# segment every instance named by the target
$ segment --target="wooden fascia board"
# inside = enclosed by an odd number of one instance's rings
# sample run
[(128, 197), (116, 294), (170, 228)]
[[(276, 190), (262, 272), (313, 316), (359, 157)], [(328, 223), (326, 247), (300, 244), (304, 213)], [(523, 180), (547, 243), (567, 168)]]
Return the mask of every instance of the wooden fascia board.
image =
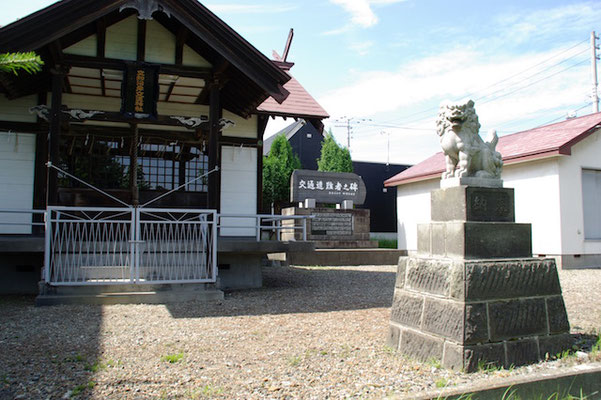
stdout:
[(329, 115), (314, 115), (298, 113), (271, 112), (267, 111), (255, 111), (254, 114), (260, 115), (273, 116), (298, 119), (300, 118), (305, 119), (326, 119), (330, 117)]
[(399, 180), (392, 180), (390, 179), (385, 181), (384, 184), (385, 187), (391, 187), (400, 186), (406, 184), (417, 182), (429, 180), (437, 178), (440, 178), (441, 174), (442, 174), (443, 170), (435, 172), (417, 176), (411, 178)]
[(92, 1), (72, 0), (64, 0), (12, 24), (0, 29), (0, 51), (25, 51), (36, 50), (82, 27), (119, 8), (126, 0), (96, 0)]
[[(198, 2), (191, 4), (188, 0), (178, 1), (168, 1), (170, 12), (195, 35), (205, 42), (223, 57), (280, 103), (286, 99), (289, 93), (283, 86), (291, 77), (282, 71), (266, 57), (235, 32), (227, 25)], [(208, 26), (215, 27), (215, 32), (211, 31)]]
[(578, 143), (597, 131), (601, 128), (601, 124), (595, 124), (595, 125), (566, 143), (559, 147), (559, 153), (565, 155), (571, 155), (571, 148)]

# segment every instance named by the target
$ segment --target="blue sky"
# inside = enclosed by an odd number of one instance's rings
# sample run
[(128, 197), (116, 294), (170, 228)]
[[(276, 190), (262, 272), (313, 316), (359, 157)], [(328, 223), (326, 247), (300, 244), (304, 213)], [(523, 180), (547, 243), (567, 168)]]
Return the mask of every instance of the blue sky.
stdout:
[[(236, 0), (221, 2), (213, 0), (205, 4), (266, 55), (271, 56), (272, 49), (282, 52), (289, 29), (294, 27), (295, 35), (288, 60), (297, 63), (291, 72), (333, 117), (325, 125), (331, 126), (338, 141), (343, 144), (347, 143), (346, 129), (337, 127), (335, 120), (344, 116), (354, 118), (351, 152), (355, 160), (387, 161), (387, 136), (390, 136), (390, 162), (415, 164), (438, 150), (438, 139), (433, 127), (438, 105), (445, 100), (474, 98), (484, 137), (488, 129), (494, 128), (502, 135), (565, 119), (568, 114), (581, 116), (591, 112), (591, 51), (589, 43), (591, 30), (601, 31), (601, 1), (508, 0), (501, 1), (335, 0), (312, 1)], [(2, 25), (54, 2), (47, 0), (27, 0), (13, 5), (0, 16)], [(292, 121), (270, 122), (269, 135)]]

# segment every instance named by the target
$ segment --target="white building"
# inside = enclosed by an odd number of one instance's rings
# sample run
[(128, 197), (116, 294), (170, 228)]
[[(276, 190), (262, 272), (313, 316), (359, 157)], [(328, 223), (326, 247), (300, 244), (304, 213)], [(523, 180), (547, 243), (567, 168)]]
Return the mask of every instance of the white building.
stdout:
[[(532, 224), (533, 254), (537, 256), (554, 256), (562, 268), (601, 267), (601, 113), (597, 113), (501, 137), (496, 149), (503, 155), (504, 165), (502, 178), (506, 187), (515, 188), (515, 208), (516, 222)], [(397, 186), (398, 248), (410, 251), (417, 250), (417, 224), (430, 222), (430, 191), (439, 187), (441, 174), (444, 169), (444, 158), (442, 153), (438, 153), (424, 161), (389, 179), (384, 184), (389, 187)]]

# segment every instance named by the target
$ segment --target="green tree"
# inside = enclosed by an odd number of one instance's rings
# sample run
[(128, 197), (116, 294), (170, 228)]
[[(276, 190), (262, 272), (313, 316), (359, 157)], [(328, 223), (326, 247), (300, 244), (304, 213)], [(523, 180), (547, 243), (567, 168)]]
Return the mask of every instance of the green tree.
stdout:
[(40, 57), (35, 52), (29, 52), (25, 53), (6, 53), (0, 54), (0, 72), (11, 72), (15, 74), (20, 70), (23, 70), (31, 74), (40, 72), (43, 64), (44, 64)]
[(284, 134), (278, 134), (273, 142), (269, 154), (264, 160), (263, 167), (263, 199), (266, 206), (273, 203), (276, 209), (279, 210), (283, 203), (289, 202), (290, 194), (290, 178), (293, 171), (301, 167), (299, 158), (294, 154), (291, 146), (286, 138)]
[(333, 137), (331, 130), (329, 130), (325, 137), (324, 141), (322, 142), (321, 155), (317, 161), (318, 163), (318, 170), (326, 172), (353, 172), (353, 167), (349, 149), (340, 147)]

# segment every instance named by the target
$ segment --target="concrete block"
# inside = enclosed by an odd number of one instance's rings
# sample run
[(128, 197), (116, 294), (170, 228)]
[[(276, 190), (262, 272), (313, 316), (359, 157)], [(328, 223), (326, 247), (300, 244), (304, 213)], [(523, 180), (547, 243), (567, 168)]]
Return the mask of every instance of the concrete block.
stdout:
[(453, 261), (450, 268), (449, 285), (449, 296), (454, 299), (459, 300), (465, 300), (465, 266), (463, 261)]
[(465, 307), (465, 322), (463, 342), (466, 344), (474, 344), (486, 342), (489, 340), (488, 333), (488, 319), (486, 305), (485, 303), (477, 303), (475, 304), (467, 304)]
[(424, 308), (422, 327), (423, 331), (439, 335), (457, 342), (463, 342), (464, 328), (464, 305), (458, 302), (434, 298), (426, 298)]
[(404, 354), (422, 361), (433, 359), (442, 360), (443, 344), (443, 340), (409, 330), (402, 330), (401, 339), (400, 351)]
[(444, 256), (446, 254), (445, 250), (446, 244), (445, 238), (446, 234), (445, 224), (441, 224), (431, 223), (431, 251), (432, 255)]
[(410, 258), (407, 264), (407, 268), (406, 287), (431, 294), (435, 294), (447, 296), (450, 288), (450, 269), (452, 264), (452, 260), (444, 259)]
[(484, 299), (498, 299), (552, 295), (561, 294), (561, 290), (554, 260), (550, 259), (518, 259), (514, 260), (465, 262), (466, 287), (465, 299), (469, 301)]
[(505, 349), (503, 343), (496, 343), (494, 344), (488, 344), (468, 346), (464, 347), (464, 370), (467, 372), (473, 372), (488, 365), (505, 366)]
[(398, 288), (403, 288), (405, 285), (406, 267), (408, 259), (408, 257), (399, 257), (398, 262), (396, 280), (395, 287)]
[(560, 294), (559, 296), (548, 297), (546, 300), (547, 304), (547, 309), (549, 325), (549, 334), (569, 333), (570, 327), (564, 302), (563, 298)]
[(400, 290), (396, 290), (395, 293), (391, 310), (391, 321), (407, 326), (412, 327), (419, 328), (421, 325), (424, 300), (423, 296), (407, 294), (407, 292)]
[(431, 224), (417, 224), (417, 249), (418, 253), (425, 254), (431, 254)]
[(540, 357), (542, 360), (554, 357), (566, 350), (571, 349), (574, 342), (574, 338), (568, 333), (563, 334), (546, 336), (539, 336), (538, 340), (539, 342), (539, 347)]
[(444, 349), (442, 361), (442, 365), (446, 368), (457, 370), (462, 370), (464, 367), (464, 346), (455, 344), (447, 341), (444, 344)]
[(431, 215), (432, 221), (475, 221), (498, 222), (515, 222), (514, 190), (510, 188), (489, 188), (460, 186), (437, 190), (434, 190), (431, 194)]
[(526, 336), (535, 335), (543, 335), (547, 333), (547, 320), (545, 299), (519, 299), (517, 300), (502, 301), (489, 303), (489, 316), (490, 338), (491, 341), (509, 340)]
[(400, 339), (401, 331), (399, 327), (392, 324), (389, 324), (389, 330), (387, 338), (387, 345), (392, 348), (396, 350), (398, 350), (400, 343)]
[(529, 338), (520, 340), (506, 342), (506, 355), (507, 357), (505, 367), (509, 368), (513, 366), (519, 366), (537, 362), (540, 360), (538, 344), (536, 338)]

